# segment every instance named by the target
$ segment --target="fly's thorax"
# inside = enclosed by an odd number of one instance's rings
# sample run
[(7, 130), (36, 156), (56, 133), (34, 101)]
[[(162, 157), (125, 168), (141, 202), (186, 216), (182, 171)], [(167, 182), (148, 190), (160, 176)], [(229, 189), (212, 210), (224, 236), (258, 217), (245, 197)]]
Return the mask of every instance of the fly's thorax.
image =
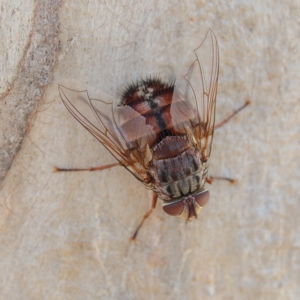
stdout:
[(164, 211), (168, 214), (172, 216), (176, 216), (181, 218), (187, 221), (197, 218), (197, 217), (202, 209), (207, 203), (209, 201), (209, 197), (210, 195), (208, 190), (203, 189), (191, 195), (185, 196), (185, 197), (169, 201), (164, 201), (163, 208)]
[(163, 200), (169, 200), (174, 199), (194, 193), (203, 187), (205, 179), (204, 176), (205, 168), (205, 164), (202, 163), (200, 153), (196, 147), (193, 147), (185, 137), (175, 136), (167, 136), (153, 149), (153, 158), (152, 163), (149, 169), (149, 173), (153, 179), (153, 185), (155, 193)]

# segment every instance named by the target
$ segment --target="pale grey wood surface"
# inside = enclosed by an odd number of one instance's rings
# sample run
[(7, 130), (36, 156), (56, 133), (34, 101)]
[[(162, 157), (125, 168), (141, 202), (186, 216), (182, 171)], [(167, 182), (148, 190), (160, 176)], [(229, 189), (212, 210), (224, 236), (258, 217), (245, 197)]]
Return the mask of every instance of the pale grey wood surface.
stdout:
[[(18, 74), (18, 61), (22, 60), (28, 43), (33, 47), (40, 36), (35, 27), (40, 22), (46, 21), (54, 10), (60, 23), (60, 33), (49, 38), (49, 48), (57, 37), (61, 45), (55, 49), (56, 61), (54, 69), (46, 59), (36, 69), (48, 70), (50, 81), (39, 85), (41, 98), (30, 122), (30, 130), (22, 141), (20, 149), (2, 183), (0, 194), (0, 298), (7, 299), (297, 299), (300, 293), (299, 283), (300, 273), (299, 191), (300, 165), (299, 145), (300, 111), (299, 59), (300, 5), (298, 1), (200, 1), (151, 1), (64, 1), (58, 9), (53, 5), (43, 6), (39, 19), (35, 19), (35, 6), (44, 2), (28, 2), (28, 7), (17, 7), (31, 23), (13, 23), (11, 18), (5, 19), (7, 27), (0, 28), (4, 37), (8, 35), (9, 27), (13, 28), (14, 40), (9, 49), (2, 48), (1, 53), (20, 50), (16, 56), (6, 56), (11, 63), (1, 70), (1, 93), (6, 96), (10, 84)], [(70, 167), (87, 167), (115, 162), (110, 154), (71, 117), (60, 100), (57, 87), (71, 78), (81, 81), (82, 86), (90, 86), (116, 97), (123, 84), (142, 76), (158, 73), (167, 77), (173, 73), (182, 74), (193, 59), (192, 50), (199, 45), (208, 28), (212, 28), (218, 39), (220, 50), (220, 70), (217, 115), (217, 123), (250, 98), (253, 104), (215, 134), (210, 174), (234, 177), (239, 181), (233, 186), (221, 181), (209, 186), (211, 198), (198, 220), (186, 225), (182, 220), (164, 215), (160, 204), (141, 230), (136, 244), (128, 240), (151, 204), (151, 193), (122, 167), (100, 172), (59, 174), (53, 172), (53, 166)], [(1, 140), (5, 148), (10, 129), (3, 119)], [(5, 118), (19, 120), (1, 101), (1, 111)], [(18, 93), (28, 90), (28, 82), (20, 80), (20, 85), (14, 87)], [(22, 104), (7, 96), (5, 100), (20, 108)], [(37, 63), (33, 54), (26, 62)], [(24, 133), (27, 123), (19, 123)]]

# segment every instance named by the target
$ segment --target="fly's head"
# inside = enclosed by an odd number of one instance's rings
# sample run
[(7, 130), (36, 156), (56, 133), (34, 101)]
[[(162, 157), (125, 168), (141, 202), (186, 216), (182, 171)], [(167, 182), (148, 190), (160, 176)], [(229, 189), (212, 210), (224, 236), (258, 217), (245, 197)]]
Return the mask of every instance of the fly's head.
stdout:
[(172, 216), (176, 216), (188, 221), (195, 219), (199, 214), (202, 209), (207, 203), (209, 200), (210, 194), (208, 190), (204, 189), (199, 192), (193, 195), (189, 195), (179, 199), (177, 199), (173, 201), (165, 201), (163, 205), (163, 208), (164, 212)]

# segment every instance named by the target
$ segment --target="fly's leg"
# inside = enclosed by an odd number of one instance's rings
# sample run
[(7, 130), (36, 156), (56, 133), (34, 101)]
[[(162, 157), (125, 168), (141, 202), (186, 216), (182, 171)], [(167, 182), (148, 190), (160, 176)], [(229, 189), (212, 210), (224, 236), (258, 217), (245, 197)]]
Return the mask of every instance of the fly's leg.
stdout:
[[(236, 110), (229, 116), (228, 117), (218, 124), (214, 126), (214, 129), (217, 129), (223, 126), (224, 125), (232, 118), (238, 113), (246, 107), (251, 104), (251, 102), (250, 100), (246, 100), (246, 101), (240, 108)], [(233, 184), (237, 181), (236, 180), (231, 178), (225, 177), (214, 176), (210, 176), (206, 178), (206, 182), (210, 184), (215, 180), (224, 180), (228, 181), (232, 184)]]
[(63, 172), (80, 171), (98, 171), (111, 168), (117, 166), (121, 166), (121, 163), (117, 162), (117, 163), (110, 164), (102, 166), (95, 167), (89, 168), (73, 168), (67, 169), (69, 168), (64, 168), (54, 167), (54, 171), (57, 172)]
[(251, 104), (251, 101), (250, 100), (246, 100), (245, 104), (238, 109), (234, 111), (231, 115), (218, 124), (214, 126), (214, 129), (218, 129), (219, 128), (226, 124), (229, 120), (242, 110), (246, 107)]
[(131, 238), (131, 241), (135, 241), (138, 233), (144, 222), (151, 214), (155, 208), (156, 207), (157, 199), (157, 195), (155, 194), (153, 194), (152, 203), (151, 209), (144, 215), (143, 219), (139, 225)]
[(212, 184), (214, 180), (224, 180), (228, 181), (232, 184), (233, 184), (237, 181), (236, 180), (231, 178), (225, 177), (214, 176), (210, 176), (206, 178), (206, 182), (209, 184)]

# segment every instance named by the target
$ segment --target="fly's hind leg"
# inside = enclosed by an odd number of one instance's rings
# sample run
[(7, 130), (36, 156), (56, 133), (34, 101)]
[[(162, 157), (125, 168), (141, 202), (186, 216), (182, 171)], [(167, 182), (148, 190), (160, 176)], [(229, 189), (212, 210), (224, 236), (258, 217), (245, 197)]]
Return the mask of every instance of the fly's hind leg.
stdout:
[(251, 104), (251, 101), (250, 100), (246, 100), (246, 101), (243, 106), (242, 106), (238, 109), (236, 110), (229, 116), (221, 122), (213, 127), (215, 128), (213, 129), (217, 129), (223, 126), (224, 125), (232, 118), (238, 113), (246, 107)]
[[(250, 100), (246, 100), (246, 101), (241, 107), (236, 110), (230, 115), (228, 117), (218, 124), (214, 126), (214, 129), (217, 129), (223, 126), (224, 125), (232, 118), (238, 113), (249, 105), (251, 104), (251, 102)], [(210, 184), (215, 180), (224, 180), (228, 181), (232, 184), (233, 184), (237, 181), (234, 179), (226, 177), (214, 176), (210, 176), (206, 178), (206, 182)]]
[(144, 222), (151, 214), (155, 208), (156, 207), (157, 199), (157, 195), (153, 193), (152, 204), (151, 209), (144, 215), (143, 219), (139, 225), (131, 238), (131, 241), (135, 241), (138, 233)]

